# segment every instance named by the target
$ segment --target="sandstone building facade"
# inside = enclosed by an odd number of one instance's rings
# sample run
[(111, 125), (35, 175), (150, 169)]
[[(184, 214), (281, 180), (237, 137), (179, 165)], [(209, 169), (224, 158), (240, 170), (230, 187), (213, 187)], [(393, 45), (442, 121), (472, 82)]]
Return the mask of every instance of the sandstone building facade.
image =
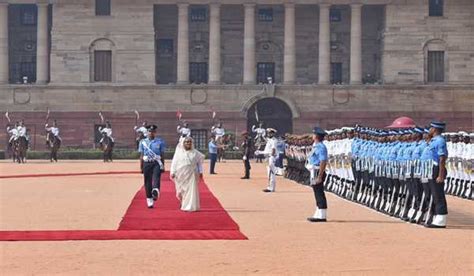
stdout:
[[(95, 127), (100, 124), (99, 111), (112, 123), (118, 147), (130, 147), (134, 140), (135, 110), (139, 111), (142, 119), (158, 123), (161, 135), (171, 144), (176, 140), (176, 111), (180, 111), (203, 142), (212, 123), (220, 119), (228, 131), (241, 132), (254, 124), (256, 115), (269, 126), (277, 127), (280, 132), (307, 132), (315, 125), (331, 128), (358, 123), (382, 127), (401, 115), (411, 116), (421, 125), (433, 118), (446, 120), (450, 130), (473, 129), (474, 83), (474, 0), (239, 0), (184, 0), (0, 0), (0, 111), (8, 111), (13, 121), (24, 118), (36, 150), (43, 148), (44, 124), (47, 108), (51, 111), (50, 118), (58, 120), (65, 146), (92, 147), (96, 138)], [(6, 144), (6, 132), (0, 135), (1, 143)], [(217, 119), (210, 118), (213, 111), (217, 114)]]

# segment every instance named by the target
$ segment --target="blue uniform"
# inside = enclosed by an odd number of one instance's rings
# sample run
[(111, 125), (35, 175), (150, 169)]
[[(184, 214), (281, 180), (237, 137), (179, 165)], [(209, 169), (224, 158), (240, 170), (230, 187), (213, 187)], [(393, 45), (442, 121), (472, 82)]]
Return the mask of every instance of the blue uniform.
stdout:
[(315, 166), (319, 166), (322, 161), (327, 161), (328, 159), (328, 154), (326, 146), (322, 143), (317, 143), (313, 145), (313, 149), (309, 157), (308, 158), (308, 163), (311, 165)]
[(210, 154), (217, 154), (217, 150), (218, 148), (215, 142), (214, 141), (210, 141), (208, 145), (208, 150)]
[(148, 139), (150, 138), (145, 138), (140, 142), (139, 147), (139, 152), (143, 154), (144, 158), (148, 160), (155, 160), (157, 156), (161, 156), (164, 151), (164, 148), (163, 143), (160, 139), (156, 138), (152, 140)]
[(429, 151), (431, 160), (432, 160), (434, 165), (439, 165), (440, 157), (443, 156), (448, 157), (447, 147), (445, 139), (440, 135), (433, 137), (428, 146)]

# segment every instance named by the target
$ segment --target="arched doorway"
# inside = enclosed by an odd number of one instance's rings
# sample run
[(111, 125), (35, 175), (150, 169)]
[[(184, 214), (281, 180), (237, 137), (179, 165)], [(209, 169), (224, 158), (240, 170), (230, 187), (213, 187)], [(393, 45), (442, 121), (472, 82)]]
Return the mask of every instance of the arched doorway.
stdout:
[(258, 125), (257, 118), (259, 122), (263, 122), (265, 128), (271, 127), (276, 129), (278, 131), (278, 135), (283, 135), (286, 133), (292, 133), (293, 129), (292, 118), (292, 112), (289, 106), (283, 101), (279, 99), (275, 98), (265, 98), (260, 100), (255, 103), (248, 109), (247, 116), (247, 127), (250, 132), (253, 125)]

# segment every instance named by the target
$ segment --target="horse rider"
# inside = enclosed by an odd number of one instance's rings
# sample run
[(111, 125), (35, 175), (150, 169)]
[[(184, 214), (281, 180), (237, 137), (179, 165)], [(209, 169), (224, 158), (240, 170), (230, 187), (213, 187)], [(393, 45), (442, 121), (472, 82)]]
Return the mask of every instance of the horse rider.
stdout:
[(148, 134), (148, 132), (147, 125), (148, 127), (147, 121), (144, 121), (140, 127), (136, 126), (134, 126), (134, 130), (137, 134), (138, 135), (136, 139), (137, 146), (137, 148), (141, 140), (147, 138)]
[[(100, 125), (98, 129), (100, 133), (104, 134), (109, 137), (112, 143), (114, 143), (114, 138), (112, 136), (112, 130), (111, 123), (108, 121), (107, 120), (105, 128), (102, 128)], [(100, 143), (103, 143), (104, 137), (102, 137), (100, 141)]]
[(187, 122), (184, 122), (183, 125), (178, 125), (177, 128), (177, 132), (178, 132), (180, 137), (190, 137), (191, 135), (191, 130)]
[(20, 137), (24, 137), (26, 141), (27, 149), (29, 146), (29, 137), (27, 133), (27, 130), (24, 124), (24, 121), (22, 120), (21, 119), (16, 127), (17, 131), (17, 138), (15, 140), (19, 139)]
[(217, 142), (220, 143), (222, 139), (222, 138), (225, 134), (225, 128), (224, 130), (222, 122), (220, 122), (216, 125), (218, 126), (213, 126), (211, 129), (211, 134), (214, 135), (215, 135), (216, 139)]
[(55, 120), (54, 119), (53, 124), (51, 127), (48, 127), (48, 123), (45, 124), (45, 129), (47, 132), (51, 132), (54, 137), (60, 141), (58, 142), (62, 142), (62, 140), (60, 136), (59, 135), (59, 128), (57, 126), (57, 121)]
[(15, 141), (19, 138), (18, 131), (19, 122), (16, 122), (14, 126), (11, 129), (8, 125), (7, 128), (7, 133), (10, 134), (9, 142), (10, 146), (14, 140)]
[(136, 133), (143, 135), (144, 139), (145, 138), (148, 136), (147, 121), (145, 121), (141, 124), (143, 125), (139, 127), (138, 126), (134, 126), (134, 131), (135, 129)]

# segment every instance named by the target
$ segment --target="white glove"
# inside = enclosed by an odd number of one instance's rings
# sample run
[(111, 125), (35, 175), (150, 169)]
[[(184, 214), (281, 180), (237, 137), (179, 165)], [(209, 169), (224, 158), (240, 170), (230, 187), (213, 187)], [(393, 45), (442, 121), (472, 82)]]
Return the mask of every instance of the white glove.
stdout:
[(245, 161), (247, 160), (247, 157), (244, 155), (242, 159)]

